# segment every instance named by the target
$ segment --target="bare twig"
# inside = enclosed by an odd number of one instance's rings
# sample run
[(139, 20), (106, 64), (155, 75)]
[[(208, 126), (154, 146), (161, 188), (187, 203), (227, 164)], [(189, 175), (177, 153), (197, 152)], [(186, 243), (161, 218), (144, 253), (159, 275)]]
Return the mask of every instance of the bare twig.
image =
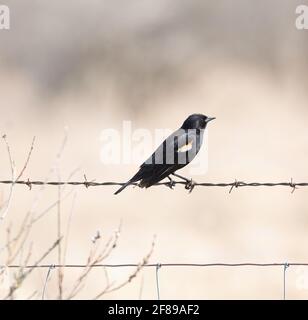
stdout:
[(30, 300), (34, 298), (38, 293), (38, 292), (39, 291), (35, 290), (24, 300)]
[(34, 136), (32, 140), (31, 146), (26, 160), (24, 165), (19, 175), (17, 176), (16, 181), (17, 181), (21, 178), (27, 167), (29, 163), (31, 156), (32, 153), (34, 148), (34, 145), (36, 137)]
[(116, 286), (112, 286), (109, 284), (105, 287), (103, 291), (96, 295), (95, 300), (100, 298), (103, 295), (107, 293), (110, 293), (119, 290), (132, 281), (139, 273), (142, 269), (148, 262), (153, 252), (155, 245), (155, 236), (154, 238), (149, 253), (143, 258), (142, 262), (138, 264), (134, 272), (129, 276), (127, 280), (123, 282)]
[(0, 223), (5, 218), (10, 208), (11, 203), (13, 195), (13, 188), (14, 186), (19, 180), (22, 176), (28, 165), (31, 157), (32, 152), (34, 148), (35, 136), (33, 139), (24, 165), (20, 173), (15, 180), (16, 169), (15, 164), (16, 163), (14, 163), (10, 149), (9, 143), (8, 143), (6, 135), (3, 135), (2, 137), (6, 145), (7, 152), (9, 157), (11, 172), (11, 177), (12, 181), (10, 189), (10, 191), (6, 206), (4, 211), (0, 217)]
[[(61, 190), (62, 186), (58, 186), (58, 195), (57, 214), (57, 237), (60, 238), (61, 236)], [(62, 296), (63, 290), (62, 286), (63, 282), (63, 270), (62, 268), (58, 268), (58, 285), (59, 295), (59, 299), (62, 300)], [(58, 264), (61, 265), (62, 263), (62, 255), (61, 244), (59, 244), (57, 248), (58, 250)]]
[(54, 243), (34, 264), (31, 268), (27, 268), (27, 269), (24, 273), (23, 270), (26, 267), (22, 265), (20, 267), (20, 272), (17, 277), (16, 276), (15, 282), (10, 288), (9, 292), (5, 298), (3, 299), (7, 299), (11, 297), (14, 293), (21, 285), (24, 281), (39, 264), (60, 244), (61, 239), (59, 239), (54, 242)]
[(13, 189), (15, 182), (15, 170), (16, 172), (15, 164), (12, 157), (9, 144), (8, 143), (6, 135), (3, 135), (2, 137), (6, 145), (6, 147), (9, 159), (11, 171), (11, 178), (12, 182), (10, 188), (9, 196), (4, 210), (0, 217), (0, 223), (4, 220), (9, 211), (11, 204), (13, 196)]
[[(87, 263), (84, 267), (84, 269), (79, 277), (76, 282), (71, 292), (68, 296), (68, 299), (72, 299), (74, 297), (79, 293), (83, 286), (86, 279), (92, 270), (92, 266), (96, 264), (101, 262), (107, 258), (108, 258), (112, 251), (116, 248), (119, 238), (121, 230), (122, 222), (120, 222), (118, 229), (114, 233), (109, 239), (100, 253), (97, 253), (101, 240), (101, 235), (97, 236), (97, 234), (92, 238), (92, 242), (93, 246), (87, 259)], [(105, 277), (109, 278), (108, 277), (105, 272)], [(107, 284), (110, 283), (108, 278)]]
[(139, 294), (138, 299), (141, 300), (142, 298), (144, 283), (144, 278), (142, 275), (140, 286)]
[[(73, 195), (72, 203), (70, 212), (66, 229), (65, 237), (64, 241), (63, 250), (63, 258), (62, 260), (64, 265), (66, 261), (66, 260), (68, 245), (68, 241), (70, 232), (71, 222), (72, 224), (72, 219), (74, 211), (76, 198), (77, 195), (76, 190)], [(63, 273), (62, 280), (63, 282), (64, 275)]]

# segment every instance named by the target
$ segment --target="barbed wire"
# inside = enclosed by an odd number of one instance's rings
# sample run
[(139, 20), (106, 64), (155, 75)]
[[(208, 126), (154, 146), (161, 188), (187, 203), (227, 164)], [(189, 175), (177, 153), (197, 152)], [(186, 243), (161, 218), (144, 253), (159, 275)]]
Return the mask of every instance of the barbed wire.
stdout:
[[(297, 189), (301, 187), (308, 187), (308, 182), (294, 182), (292, 178), (289, 182), (247, 182), (235, 180), (234, 182), (221, 182), (217, 183), (201, 182), (196, 182), (190, 179), (186, 179), (186, 181), (180, 181), (160, 182), (153, 185), (156, 186), (166, 186), (172, 188), (177, 185), (184, 185), (186, 190), (192, 191), (196, 187), (222, 187), (229, 188), (229, 193), (231, 193), (234, 188), (249, 187), (287, 187), (291, 188), (292, 193)], [(19, 180), (15, 181), (11, 180), (4, 180), (0, 181), (0, 184), (17, 185), (24, 185), (28, 186), (31, 191), (32, 186), (43, 186), (41, 185), (54, 186), (68, 185), (77, 186), (83, 186), (87, 188), (91, 187), (114, 186), (122, 186), (126, 183), (120, 182), (95, 182), (95, 180), (89, 181), (87, 179), (85, 175), (85, 181), (50, 181), (24, 180)], [(131, 183), (132, 186), (139, 186), (139, 183)]]

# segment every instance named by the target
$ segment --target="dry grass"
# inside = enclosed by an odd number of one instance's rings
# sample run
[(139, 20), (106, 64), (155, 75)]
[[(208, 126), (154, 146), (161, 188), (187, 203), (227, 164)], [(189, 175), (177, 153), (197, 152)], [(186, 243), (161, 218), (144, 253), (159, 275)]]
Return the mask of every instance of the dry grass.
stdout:
[[(8, 270), (12, 265), (16, 266), (9, 282), (7, 288), (0, 298), (5, 299), (14, 299), (17, 291), (22, 289), (23, 285), (32, 273), (44, 262), (45, 258), (49, 256), (55, 251), (57, 251), (57, 268), (52, 263), (48, 269), (44, 284), (41, 288), (37, 288), (27, 299), (45, 299), (49, 281), (54, 270), (57, 269), (58, 275), (57, 280), (58, 293), (53, 293), (52, 299), (75, 299), (84, 288), (95, 265), (105, 263), (109, 257), (117, 248), (121, 232), (122, 222), (110, 237), (106, 241), (98, 230), (91, 239), (91, 247), (85, 264), (80, 273), (75, 280), (69, 287), (65, 285), (65, 276), (69, 269), (62, 266), (65, 265), (68, 247), (69, 237), (76, 199), (76, 194), (73, 189), (66, 191), (67, 186), (58, 186), (58, 199), (50, 205), (44, 211), (36, 212), (37, 204), (44, 190), (44, 184), (40, 189), (36, 199), (33, 204), (31, 210), (25, 214), (23, 221), (18, 228), (13, 228), (13, 222), (8, 223), (6, 230), (6, 242), (0, 249), (0, 285), (7, 282), (8, 274)], [(31, 232), (37, 223), (46, 217), (55, 206), (57, 210), (56, 233), (57, 237), (52, 245), (44, 250), (43, 254), (37, 259), (33, 261), (33, 242), (39, 240), (31, 239)], [(13, 195), (15, 184), (22, 176), (28, 166), (34, 146), (35, 137), (32, 142), (24, 165), (19, 175), (16, 175), (16, 167), (6, 135), (3, 136), (10, 163), (12, 179), (15, 183), (11, 183), (8, 199), (1, 206), (1, 223), (0, 228), (4, 229), (4, 223), (9, 217), (8, 215)], [(147, 253), (133, 273), (127, 275), (127, 280), (117, 283), (110, 278), (105, 267), (104, 271), (105, 285), (92, 299), (98, 299), (111, 292), (119, 290), (131, 282), (148, 262), (152, 254), (155, 244), (154, 239), (151, 248), (148, 254)], [(71, 208), (65, 230), (62, 227), (62, 216), (61, 205), (62, 201), (73, 193)], [(55, 170), (60, 180), (60, 161), (67, 139), (67, 135), (65, 135), (62, 145), (56, 157), (55, 164), (51, 170)], [(75, 175), (72, 171), (67, 181), (68, 181)]]

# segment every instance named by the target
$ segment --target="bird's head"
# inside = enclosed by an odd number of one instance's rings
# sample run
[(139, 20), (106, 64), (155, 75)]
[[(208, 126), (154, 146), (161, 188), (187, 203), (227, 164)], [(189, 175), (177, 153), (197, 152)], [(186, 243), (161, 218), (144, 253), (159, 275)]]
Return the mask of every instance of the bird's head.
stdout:
[(207, 125), (207, 123), (217, 118), (213, 117), (208, 117), (202, 114), (192, 114), (185, 120), (181, 128), (184, 129), (205, 129)]

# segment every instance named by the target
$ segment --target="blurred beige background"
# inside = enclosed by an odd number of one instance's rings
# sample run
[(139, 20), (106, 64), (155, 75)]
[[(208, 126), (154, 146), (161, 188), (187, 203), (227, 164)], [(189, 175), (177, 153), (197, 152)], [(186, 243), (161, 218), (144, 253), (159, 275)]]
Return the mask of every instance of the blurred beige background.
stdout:
[[(22, 168), (32, 140), (36, 136), (35, 149), (23, 178), (45, 180), (52, 165), (67, 130), (68, 140), (59, 164), (61, 177), (64, 181), (77, 168), (72, 180), (83, 180), (84, 173), (90, 181), (125, 181), (137, 171), (137, 165), (103, 165), (100, 160), (100, 134), (104, 128), (122, 129), (122, 120), (131, 120), (135, 128), (147, 128), (153, 132), (157, 128), (177, 129), (189, 114), (199, 112), (218, 118), (209, 127), (209, 170), (207, 174), (193, 177), (196, 181), (223, 182), (238, 180), (251, 181), (308, 181), (308, 143), (307, 127), (308, 113), (307, 73), (308, 31), (295, 29), (295, 8), (302, 1), (201, 1), (97, 1), (0, 1), (11, 9), (11, 31), (0, 31), (0, 132), (7, 135), (18, 170)], [(292, 194), (288, 188), (243, 188), (228, 194), (228, 188), (197, 188), (190, 194), (179, 185), (174, 191), (164, 187), (147, 189), (129, 188), (118, 196), (112, 195), (117, 187), (91, 188), (78, 187), (62, 202), (61, 210), (64, 235), (71, 210), (72, 198), (76, 197), (69, 237), (66, 263), (84, 263), (88, 255), (92, 237), (99, 228), (105, 240), (114, 231), (122, 219), (122, 230), (118, 246), (105, 263), (139, 263), (149, 250), (155, 233), (156, 245), (150, 262), (170, 263), (255, 262), (308, 262), (306, 247), (308, 232), (307, 189), (303, 188)], [(160, 268), (160, 298), (173, 299), (282, 299), (283, 268), (178, 268)], [(15, 186), (12, 204), (4, 224), (0, 225), (0, 241), (5, 244), (5, 227), (11, 223), (16, 229), (39, 193), (38, 212), (57, 200), (57, 187), (48, 187), (42, 193), (37, 186), (30, 191), (24, 186)], [(118, 299), (156, 298), (155, 268), (146, 268), (127, 287), (102, 297)], [(33, 243), (32, 261), (36, 260), (57, 238), (56, 207), (31, 230), (28, 241)], [(308, 286), (300, 285), (308, 279), (308, 270), (292, 267), (287, 270), (287, 298), (308, 298)], [(16, 293), (16, 298), (26, 298), (37, 289), (36, 298), (40, 298), (47, 270), (35, 270)], [(77, 298), (92, 299), (105, 282), (103, 270), (96, 269)], [(0, 147), (0, 180), (10, 179), (10, 167), (4, 142)], [(127, 278), (132, 269), (109, 269), (109, 278), (119, 283)], [(47, 298), (57, 298), (57, 272), (53, 270), (46, 292)], [(64, 271), (64, 288), (71, 288), (79, 273), (76, 269)], [(0, 184), (0, 204), (8, 197), (10, 187)], [(45, 258), (44, 263), (57, 263), (55, 253)], [(0, 264), (5, 263), (5, 255), (2, 251)], [(54, 172), (49, 180), (58, 180)], [(188, 175), (187, 167), (182, 173)]]

